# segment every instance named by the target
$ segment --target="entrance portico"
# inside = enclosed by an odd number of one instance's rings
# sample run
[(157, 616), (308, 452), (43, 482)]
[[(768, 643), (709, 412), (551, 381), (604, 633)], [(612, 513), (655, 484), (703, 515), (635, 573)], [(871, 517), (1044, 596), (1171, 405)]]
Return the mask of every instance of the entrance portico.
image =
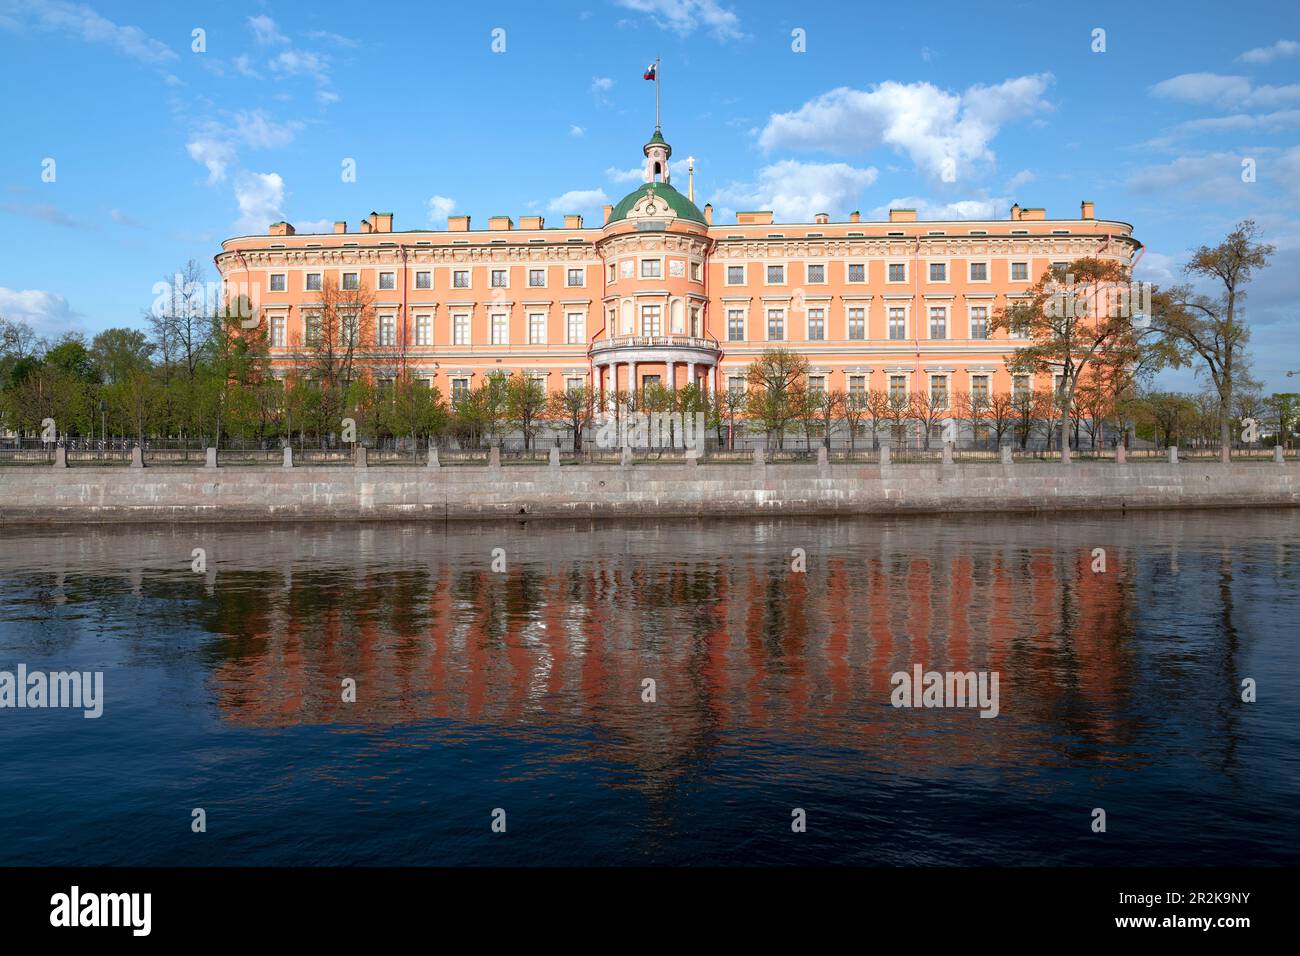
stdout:
[[(647, 365), (662, 366), (666, 369), (665, 387), (675, 389), (698, 383), (703, 368), (704, 391), (710, 396), (714, 392), (714, 373), (722, 352), (713, 340), (690, 336), (671, 335), (666, 336), (618, 336), (592, 343), (589, 354), (596, 372), (596, 382), (602, 407), (607, 407), (615, 394), (621, 390), (631, 392), (639, 386), (638, 369)], [(684, 369), (682, 381), (678, 381), (678, 366)], [(626, 370), (620, 373), (620, 366), (625, 366)]]

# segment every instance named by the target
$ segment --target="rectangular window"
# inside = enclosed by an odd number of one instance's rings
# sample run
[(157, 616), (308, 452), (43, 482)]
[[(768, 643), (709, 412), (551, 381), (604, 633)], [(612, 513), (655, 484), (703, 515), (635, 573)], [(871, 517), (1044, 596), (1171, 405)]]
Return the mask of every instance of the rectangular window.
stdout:
[(1055, 272), (1065, 275), (1069, 269), (1069, 263), (1058, 261), (1051, 263), (1051, 269)]
[(460, 289), (465, 289), (470, 288), (470, 274), (469, 270), (455, 270), (453, 273), (453, 288)]
[(888, 329), (889, 339), (894, 340), (902, 340), (906, 338), (906, 310), (901, 307), (891, 307), (888, 311)]
[(626, 278), (631, 278), (634, 274), (635, 263), (634, 260), (629, 259), (627, 260), (622, 260), (620, 265), (621, 275)]
[(824, 309), (808, 309), (808, 333), (807, 337), (809, 341), (821, 341), (825, 339)]
[(890, 263), (888, 266), (888, 282), (906, 282), (906, 263)]
[(1012, 281), (1028, 281), (1029, 277), (1028, 262), (1012, 262), (1010, 265), (1010, 277)]
[(948, 406), (948, 377), (945, 375), (932, 375), (930, 382), (930, 389), (931, 399), (934, 407), (946, 409)]
[(947, 339), (947, 309), (944, 307), (932, 307), (929, 312), (930, 324), (930, 339)]
[(416, 315), (416, 346), (428, 346), (432, 344), (432, 325), (431, 316), (426, 314)]
[(744, 395), (745, 391), (745, 379), (741, 377), (737, 377), (733, 376), (728, 379), (728, 392), (731, 396), (735, 397)]
[(988, 339), (988, 308), (984, 306), (976, 306), (971, 308), (970, 333), (970, 338), (975, 339)]
[(864, 283), (866, 280), (866, 267), (864, 263), (852, 263), (847, 266), (847, 281), (851, 283)]
[(769, 341), (780, 341), (784, 340), (784, 311), (779, 309), (768, 310), (767, 317), (768, 332), (767, 337)]
[(866, 401), (866, 376), (859, 374), (849, 375), (849, 384), (848, 397), (855, 405), (860, 406)]
[(381, 272), (379, 275), (378, 290), (395, 290), (396, 286), (395, 279), (395, 273), (391, 272)]
[(661, 307), (657, 305), (644, 305), (642, 309), (642, 336), (658, 336), (662, 333), (661, 312)]
[(307, 273), (305, 279), (305, 289), (308, 291), (320, 291), (322, 287), (322, 275), (319, 273)]
[(1030, 380), (1028, 375), (1019, 374), (1014, 376), (1013, 381), (1013, 397), (1016, 399), (1024, 399), (1030, 395)]
[(806, 267), (806, 282), (810, 284), (819, 284), (825, 282), (825, 266), (821, 264), (808, 264)]
[(985, 262), (970, 262), (969, 267), (970, 281), (983, 282), (988, 280), (988, 264)]
[(508, 277), (507, 270), (503, 269), (492, 269), (490, 275), (490, 288), (506, 288), (508, 283)]
[(545, 344), (546, 340), (546, 323), (547, 317), (545, 313), (532, 313), (529, 317), (529, 343), (534, 345), (539, 344)]
[(545, 287), (546, 283), (546, 269), (530, 269), (528, 275), (528, 284), (530, 288), (538, 288)]
[(457, 403), (462, 401), (469, 397), (470, 391), (469, 378), (458, 377), (451, 380), (452, 396), (453, 403)]
[(270, 326), (270, 345), (273, 347), (283, 347), (285, 344), (285, 337), (286, 319), (284, 315), (275, 315), (271, 317)]
[(466, 346), (470, 344), (470, 316), (467, 314), (458, 314), (453, 317), (453, 345)]
[(432, 288), (432, 273), (429, 271), (420, 271), (416, 273), (415, 286), (417, 290), (428, 290)]
[(971, 398), (986, 403), (989, 399), (989, 375), (973, 375), (971, 379)]
[(284, 274), (270, 274), (270, 291), (275, 292), (283, 292), (287, 290), (287, 276)]
[(508, 342), (508, 316), (505, 314), (492, 314), (490, 322), (490, 344), (495, 345), (506, 345)]
[(929, 263), (929, 282), (946, 282), (947, 278), (946, 263), (939, 262)]
[(891, 375), (889, 382), (890, 399), (898, 401), (907, 399), (907, 378), (903, 375)]
[(820, 396), (824, 394), (825, 390), (825, 377), (820, 375), (810, 375), (807, 379), (807, 384), (808, 392), (815, 396)]
[(847, 323), (848, 321), (848, 338), (851, 340), (865, 340), (866, 334), (866, 324), (865, 309), (856, 307), (848, 309)]
[(567, 285), (570, 287), (582, 287), (585, 283), (585, 270), (580, 268), (569, 268), (566, 273), (567, 279)]
[(767, 284), (783, 284), (785, 280), (784, 277), (784, 265), (768, 265), (766, 270)]
[(701, 267), (699, 262), (691, 262), (690, 267), (690, 277), (692, 281), (697, 282), (701, 281)]
[(566, 326), (567, 344), (581, 344), (586, 340), (585, 327), (585, 313), (568, 313), (566, 320)]
[(641, 271), (640, 274), (642, 278), (662, 278), (662, 261), (657, 259), (642, 259), (640, 266)]
[(745, 337), (744, 320), (744, 314), (743, 310), (730, 310), (728, 313), (728, 341), (743, 341)]
[(304, 317), (304, 337), (307, 344), (313, 346), (319, 344), (321, 337), (321, 322), (319, 313), (307, 313)]
[(345, 290), (355, 290), (359, 289), (359, 273), (351, 272), (353, 273), (343, 273), (342, 280), (342, 288)]
[(727, 278), (726, 280), (728, 285), (743, 285), (745, 281), (745, 267), (732, 265), (727, 267)]
[(395, 345), (395, 317), (391, 315), (384, 315), (379, 317), (379, 346), (391, 346)]

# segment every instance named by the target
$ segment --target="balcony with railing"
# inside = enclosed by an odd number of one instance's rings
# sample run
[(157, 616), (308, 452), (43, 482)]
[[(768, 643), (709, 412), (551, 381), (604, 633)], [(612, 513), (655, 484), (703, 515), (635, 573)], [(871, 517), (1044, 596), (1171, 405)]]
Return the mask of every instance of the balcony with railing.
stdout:
[(594, 361), (687, 361), (707, 364), (716, 362), (722, 351), (715, 340), (696, 336), (676, 334), (664, 335), (620, 335), (598, 340), (591, 344), (589, 352)]

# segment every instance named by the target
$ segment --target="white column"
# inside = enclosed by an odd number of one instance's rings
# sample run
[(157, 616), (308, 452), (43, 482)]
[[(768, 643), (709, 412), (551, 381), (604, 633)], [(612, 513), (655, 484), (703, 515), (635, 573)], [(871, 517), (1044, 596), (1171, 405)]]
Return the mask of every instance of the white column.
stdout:
[(696, 385), (695, 368), (695, 361), (687, 361), (687, 385)]
[(638, 389), (637, 368), (637, 363), (634, 361), (628, 363), (630, 375), (628, 389), (630, 395), (635, 395)]

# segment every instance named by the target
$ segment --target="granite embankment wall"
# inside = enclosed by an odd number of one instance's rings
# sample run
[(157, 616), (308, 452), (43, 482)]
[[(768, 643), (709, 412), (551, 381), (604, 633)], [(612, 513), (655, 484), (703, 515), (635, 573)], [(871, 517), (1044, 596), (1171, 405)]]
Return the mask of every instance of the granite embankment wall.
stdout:
[(867, 514), (958, 512), (1005, 512), (1300, 505), (1300, 466), (1296, 463), (1154, 463), (880, 464), (675, 464), (598, 465), (535, 465), (420, 467), (395, 466), (233, 467), (7, 467), (0, 470), (0, 522), (218, 521), (402, 519), (461, 519), (529, 515), (534, 517)]

